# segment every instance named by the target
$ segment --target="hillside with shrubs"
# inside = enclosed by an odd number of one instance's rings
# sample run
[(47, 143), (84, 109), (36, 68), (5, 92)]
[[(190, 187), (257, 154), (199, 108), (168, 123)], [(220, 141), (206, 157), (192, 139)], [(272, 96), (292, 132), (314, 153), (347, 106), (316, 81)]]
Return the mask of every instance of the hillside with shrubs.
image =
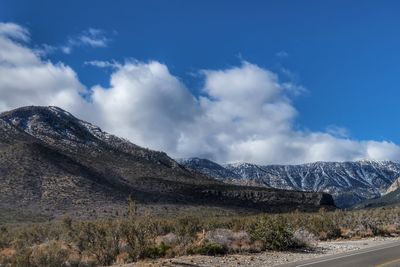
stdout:
[(197, 206), (257, 209), (261, 211), (316, 210), (322, 207), (334, 208), (333, 198), (328, 193), (293, 191), (259, 187), (229, 185), (188, 169), (179, 164), (165, 153), (140, 147), (124, 139), (105, 132), (96, 126), (75, 117), (66, 111), (56, 107), (46, 107), (28, 106), (6, 112), (0, 113), (0, 209), (9, 210), (20, 210), (47, 216), (62, 217), (66, 213), (75, 218), (88, 219), (110, 217), (110, 213), (123, 210), (129, 194), (142, 204), (152, 207), (163, 205)]

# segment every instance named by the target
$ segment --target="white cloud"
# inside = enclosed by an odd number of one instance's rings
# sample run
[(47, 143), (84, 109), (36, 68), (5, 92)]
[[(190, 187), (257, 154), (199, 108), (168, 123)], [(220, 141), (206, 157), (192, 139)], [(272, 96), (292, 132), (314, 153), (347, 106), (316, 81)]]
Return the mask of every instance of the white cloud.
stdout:
[(70, 54), (73, 48), (74, 47), (85, 46), (89, 46), (95, 48), (103, 48), (108, 46), (108, 43), (112, 40), (107, 37), (105, 30), (90, 28), (84, 31), (79, 35), (69, 38), (67, 45), (63, 46), (61, 49), (64, 53), (69, 54)]
[(341, 138), (349, 138), (350, 136), (349, 130), (346, 128), (335, 125), (328, 125), (326, 128), (326, 132), (334, 136)]
[(195, 99), (178, 79), (170, 74), (166, 66), (157, 62), (142, 63), (140, 62), (130, 62), (120, 67), (111, 77), (111, 88), (103, 88), (99, 86), (92, 88), (93, 93), (92, 98), (93, 106), (97, 111), (99, 123), (112, 131), (130, 139), (138, 144), (149, 147), (167, 151), (175, 151), (178, 144), (180, 135), (188, 123), (192, 121), (198, 110)]
[[(42, 60), (35, 50), (29, 48), (24, 44), (17, 41), (20, 40), (27, 41), (28, 32), (24, 28), (16, 27), (12, 24), (2, 23), (0, 27), (0, 107), (3, 111), (25, 105), (58, 105), (67, 109), (78, 110), (82, 106), (84, 102), (79, 93), (83, 91), (84, 87), (79, 81), (75, 72), (69, 67), (61, 63), (56, 64)], [(18, 40), (9, 37), (14, 37), (19, 36)]]
[(381, 160), (400, 160), (400, 147), (390, 141), (356, 140), (350, 139), (346, 131), (340, 127), (330, 126), (323, 132), (300, 131), (293, 127), (298, 113), (291, 100), (294, 91), (300, 94), (302, 87), (294, 83), (281, 82), (275, 73), (245, 61), (239, 66), (218, 70), (205, 70), (201, 71), (204, 83), (201, 96), (195, 97), (180, 79), (170, 73), (166, 65), (156, 61), (147, 62), (129, 61), (122, 64), (112, 61), (92, 61), (85, 64), (100, 67), (111, 67), (113, 72), (110, 79), (110, 85), (106, 88), (96, 86), (90, 89), (90, 102), (85, 101), (79, 94), (88, 90), (82, 85), (73, 69), (61, 63), (56, 64), (43, 59), (28, 46), (29, 31), (17, 25), (0, 24), (0, 111), (26, 105), (56, 105), (66, 109), (82, 118), (96, 123), (109, 132), (128, 138), (134, 143), (154, 149), (166, 151), (172, 156), (178, 157), (197, 156), (205, 157), (222, 162), (244, 161), (264, 164), (275, 163), (299, 163), (317, 161), (335, 161), (354, 160), (366, 158)]
[(166, 151), (175, 157), (202, 156), (222, 162), (231, 162), (244, 161), (262, 164), (277, 163), (281, 164), (320, 161), (339, 161), (363, 159), (396, 160), (400, 159), (400, 148), (395, 144), (388, 142), (350, 140), (345, 129), (331, 125), (326, 132), (309, 132), (296, 130), (292, 127), (298, 113), (290, 99), (291, 91), (287, 88), (294, 88), (298, 85), (280, 82), (276, 74), (247, 62), (243, 62), (241, 66), (222, 70), (203, 70), (204, 80), (203, 96), (195, 98), (190, 94), (188, 88), (169, 72), (166, 66), (157, 62), (133, 62), (120, 66), (112, 75), (110, 88), (94, 87), (93, 104), (102, 112), (97, 112), (103, 120), (97, 121), (109, 130), (132, 140), (141, 145)]
[(55, 52), (59, 49), (58, 47), (46, 44), (42, 44), (38, 46), (34, 49), (34, 50), (37, 55), (41, 57), (44, 57)]
[(103, 30), (102, 30), (90, 28), (89, 29), (85, 31), (72, 42), (77, 42), (79, 46), (79, 44), (88, 45), (94, 47), (106, 47), (108, 42), (109, 42), (109, 39), (105, 37), (105, 34)]
[(13, 23), (0, 23), (0, 35), (3, 36), (14, 39), (19, 40), (25, 41), (26, 42), (30, 40), (30, 36), (29, 31), (25, 28), (17, 24)]
[(94, 60), (92, 61), (85, 61), (84, 64), (90, 66), (92, 66), (100, 68), (113, 68), (113, 69), (117, 68), (121, 68), (122, 66), (121, 64), (114, 60), (112, 61), (104, 61)]
[[(55, 52), (60, 51), (65, 54), (71, 54), (76, 47), (80, 47), (87, 46), (95, 48), (103, 48), (107, 47), (111, 40), (108, 36), (107, 32), (100, 29), (90, 28), (88, 29), (81, 32), (83, 33), (68, 38), (66, 44), (60, 45), (55, 45), (43, 44), (39, 46), (34, 51), (41, 56), (45, 56), (51, 54)], [(18, 35), (22, 36), (26, 36), (24, 41), (29, 41), (29, 31), (22, 27), (23, 31)], [(7, 23), (16, 26), (12, 26), (21, 28), (20, 26), (12, 23)], [(13, 28), (8, 25), (7, 28)]]

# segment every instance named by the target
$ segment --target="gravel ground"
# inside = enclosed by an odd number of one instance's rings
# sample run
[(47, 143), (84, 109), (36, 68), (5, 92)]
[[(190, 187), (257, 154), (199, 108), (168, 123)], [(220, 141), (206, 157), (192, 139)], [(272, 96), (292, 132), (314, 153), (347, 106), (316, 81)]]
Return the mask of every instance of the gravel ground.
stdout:
[(379, 237), (357, 240), (352, 240), (320, 242), (314, 250), (307, 250), (288, 252), (267, 252), (251, 254), (234, 254), (218, 257), (195, 255), (197, 256), (183, 256), (170, 259), (162, 259), (151, 261), (138, 262), (133, 264), (115, 265), (115, 267), (157, 267), (161, 266), (184, 267), (196, 266), (201, 267), (216, 266), (223, 267), (242, 266), (257, 267), (274, 266), (323, 256), (336, 254), (349, 251), (355, 251), (363, 248), (367, 248), (394, 241), (400, 239), (399, 237), (395, 238), (383, 238)]

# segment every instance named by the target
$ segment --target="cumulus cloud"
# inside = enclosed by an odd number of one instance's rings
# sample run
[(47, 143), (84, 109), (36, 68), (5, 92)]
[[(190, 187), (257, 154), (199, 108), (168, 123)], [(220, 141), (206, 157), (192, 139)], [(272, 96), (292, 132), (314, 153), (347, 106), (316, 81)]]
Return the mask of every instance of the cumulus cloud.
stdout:
[(85, 103), (79, 93), (84, 90), (84, 86), (80, 83), (75, 72), (69, 67), (61, 63), (54, 64), (49, 61), (42, 60), (38, 54), (19, 41), (28, 41), (28, 30), (14, 24), (2, 23), (0, 26), (0, 108), (1, 111), (27, 105), (58, 105), (65, 108), (74, 111), (78, 110)]
[(119, 67), (111, 76), (110, 88), (103, 88), (99, 86), (92, 87), (92, 104), (99, 115), (99, 123), (104, 125), (108, 129), (130, 139), (138, 144), (166, 151), (176, 151), (180, 136), (183, 132), (187, 123), (191, 122), (198, 111), (197, 103), (195, 99), (178, 79), (169, 73), (168, 68), (164, 65), (157, 62), (142, 63), (140, 62), (131, 62)]
[[(356, 160), (365, 158), (380, 160), (396, 160), (400, 159), (400, 146), (388, 141), (356, 140), (350, 139), (347, 130), (336, 126), (328, 126), (325, 131), (317, 132), (298, 130), (294, 126), (298, 113), (292, 101), (293, 95), (300, 93), (305, 89), (297, 84), (280, 81), (278, 75), (257, 65), (243, 61), (240, 65), (220, 70), (202, 70), (203, 87), (200, 96), (195, 96), (180, 79), (172, 74), (166, 65), (156, 61), (145, 62), (129, 61), (122, 63), (111, 61), (92, 61), (85, 64), (100, 67), (111, 67), (110, 85), (106, 87), (98, 86), (87, 88), (81, 84), (74, 70), (61, 63), (54, 63), (44, 59), (33, 49), (29, 48), (29, 32), (23, 27), (13, 24), (0, 24), (0, 111), (26, 105), (57, 105), (88, 121), (94, 122), (109, 132), (125, 137), (138, 145), (165, 151), (175, 157), (184, 157), (197, 156), (209, 158), (222, 163), (242, 161), (264, 164), (275, 164), (300, 163), (318, 161), (335, 161)], [(84, 92), (88, 92), (87, 101), (80, 95)]]
[(112, 75), (110, 88), (93, 87), (93, 103), (102, 119), (97, 122), (105, 126), (108, 130), (128, 138), (141, 145), (166, 151), (176, 157), (200, 156), (223, 162), (232, 162), (243, 161), (264, 164), (276, 163), (274, 164), (300, 163), (318, 161), (338, 161), (355, 160), (367, 158), (381, 160), (398, 160), (400, 156), (400, 148), (392, 142), (360, 141), (349, 139), (347, 130), (336, 126), (328, 126), (326, 132), (311, 132), (295, 130), (293, 125), (298, 113), (291, 100), (292, 90), (299, 85), (280, 82), (276, 74), (251, 63), (243, 62), (240, 66), (221, 70), (203, 70), (204, 86), (200, 97), (194, 97), (181, 81), (170, 73), (165, 65), (155, 61), (147, 63), (135, 62), (120, 65)]

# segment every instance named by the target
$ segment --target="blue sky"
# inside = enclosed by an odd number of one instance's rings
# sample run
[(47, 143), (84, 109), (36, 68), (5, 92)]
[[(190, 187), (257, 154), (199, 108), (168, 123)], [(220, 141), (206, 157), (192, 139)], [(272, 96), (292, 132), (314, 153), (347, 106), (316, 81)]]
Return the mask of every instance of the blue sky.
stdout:
[(155, 60), (166, 65), (171, 73), (180, 79), (195, 96), (199, 95), (204, 85), (204, 79), (199, 78), (199, 70), (210, 70), (227, 69), (240, 65), (243, 60), (275, 73), (282, 82), (286, 81), (301, 85), (306, 91), (291, 99), (298, 113), (292, 127), (304, 131), (327, 131), (326, 129), (346, 128), (347, 137), (358, 140), (386, 140), (400, 143), (400, 124), (395, 120), (398, 116), (399, 81), (400, 43), (400, 3), (395, 1), (174, 1), (41, 1), (2, 0), (0, 4), (0, 21), (15, 23), (30, 30), (31, 41), (29, 45), (32, 49), (46, 44), (52, 47), (62, 47), (84, 35), (90, 29), (100, 29), (105, 42), (105, 47), (79, 44), (71, 45), (72, 51), (66, 55), (60, 48), (44, 56), (53, 62), (62, 62), (72, 68), (77, 74), (81, 83), (88, 88), (98, 84), (107, 87), (112, 69), (97, 68), (83, 63), (92, 60), (125, 62), (128, 58), (144, 62)]

